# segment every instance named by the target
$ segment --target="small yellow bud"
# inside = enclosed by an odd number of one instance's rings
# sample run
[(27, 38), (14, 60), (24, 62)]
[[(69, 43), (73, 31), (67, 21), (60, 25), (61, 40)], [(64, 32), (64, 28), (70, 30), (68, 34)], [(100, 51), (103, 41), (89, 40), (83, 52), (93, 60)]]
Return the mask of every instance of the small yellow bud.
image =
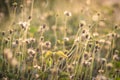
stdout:
[(45, 55), (45, 58), (49, 58), (52, 54), (52, 51), (47, 51)]
[(57, 54), (57, 55), (61, 57), (67, 58), (68, 56), (61, 51), (59, 51), (55, 53)]

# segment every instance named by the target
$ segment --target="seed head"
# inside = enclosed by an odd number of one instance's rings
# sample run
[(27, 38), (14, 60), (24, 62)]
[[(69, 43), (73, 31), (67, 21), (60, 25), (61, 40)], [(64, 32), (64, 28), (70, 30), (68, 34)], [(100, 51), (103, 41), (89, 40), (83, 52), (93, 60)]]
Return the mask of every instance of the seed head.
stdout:
[(50, 41), (46, 41), (44, 44), (44, 47), (48, 49), (52, 48), (51, 47), (51, 42)]
[(17, 6), (17, 2), (15, 2), (12, 4), (15, 9)]
[(68, 16), (72, 16), (71, 12), (67, 11), (66, 12), (65, 10), (64, 15)]
[(40, 38), (40, 42), (43, 42), (44, 40), (44, 36), (41, 36)]
[(107, 63), (106, 66), (109, 70), (110, 69), (113, 67), (113, 64), (111, 63)]
[(21, 10), (23, 7), (23, 5), (20, 5)]
[(81, 20), (79, 26), (80, 27), (86, 26), (86, 22), (83, 20)]
[(36, 50), (34, 50), (30, 48), (29, 50), (28, 48), (28, 54), (32, 55), (33, 56), (34, 56), (36, 52), (34, 51)]

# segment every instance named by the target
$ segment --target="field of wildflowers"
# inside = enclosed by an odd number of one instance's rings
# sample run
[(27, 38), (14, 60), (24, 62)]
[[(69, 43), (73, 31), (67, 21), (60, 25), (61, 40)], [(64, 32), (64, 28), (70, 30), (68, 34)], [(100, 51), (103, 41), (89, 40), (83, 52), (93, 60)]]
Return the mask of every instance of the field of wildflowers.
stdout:
[[(0, 80), (120, 80), (120, 25), (119, 20), (120, 22), (120, 14), (119, 16), (120, 8), (120, 1), (118, 0), (60, 0), (3, 0), (7, 6), (7, 12), (8, 16), (6, 17), (4, 12), (0, 12)], [(5, 11), (1, 6), (0, 11)]]

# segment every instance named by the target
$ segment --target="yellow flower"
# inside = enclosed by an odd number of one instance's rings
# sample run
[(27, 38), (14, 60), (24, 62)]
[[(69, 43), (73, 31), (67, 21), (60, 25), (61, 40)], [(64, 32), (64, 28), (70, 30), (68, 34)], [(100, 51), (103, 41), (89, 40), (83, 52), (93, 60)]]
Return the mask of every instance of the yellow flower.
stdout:
[(57, 54), (55, 55), (57, 55), (61, 57), (67, 58), (68, 56), (65, 54), (63, 53), (65, 52), (59, 51), (55, 53)]
[(52, 56), (52, 51), (47, 51), (45, 55), (45, 58), (50, 58), (48, 57)]

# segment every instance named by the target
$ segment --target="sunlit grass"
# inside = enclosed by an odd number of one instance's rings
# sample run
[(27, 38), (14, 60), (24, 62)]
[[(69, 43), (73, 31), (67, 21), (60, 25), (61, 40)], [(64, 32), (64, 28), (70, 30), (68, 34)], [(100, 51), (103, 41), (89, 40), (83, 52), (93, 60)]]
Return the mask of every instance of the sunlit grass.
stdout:
[[(28, 6), (24, 4), (18, 5), (15, 1), (13, 4), (13, 8), (11, 12), (11, 19), (7, 26), (6, 30), (2, 31), (1, 29), (0, 40), (0, 79), (6, 80), (120, 80), (120, 53), (118, 47), (118, 41), (120, 37), (119, 32), (119, 26), (117, 23), (113, 23), (109, 14), (105, 13), (103, 7), (99, 7), (96, 2), (90, 2), (90, 0), (85, 1), (81, 1), (81, 6), (77, 7), (79, 3), (75, 2), (73, 3), (76, 4), (76, 8), (65, 8), (66, 10), (59, 8), (55, 7), (58, 3), (60, 7), (60, 5), (57, 0), (55, 5), (53, 9), (49, 10), (50, 6), (50, 0), (43, 4), (44, 8), (39, 10), (39, 6), (34, 5), (35, 3), (37, 4), (35, 0), (32, 0), (31, 4)], [(18, 8), (19, 6), (21, 10), (19, 14), (16, 13)], [(65, 1), (64, 3), (62, 7), (68, 7), (64, 5), (66, 3)], [(75, 9), (79, 7), (78, 11)], [(66, 4), (67, 5), (71, 5), (72, 4)]]

